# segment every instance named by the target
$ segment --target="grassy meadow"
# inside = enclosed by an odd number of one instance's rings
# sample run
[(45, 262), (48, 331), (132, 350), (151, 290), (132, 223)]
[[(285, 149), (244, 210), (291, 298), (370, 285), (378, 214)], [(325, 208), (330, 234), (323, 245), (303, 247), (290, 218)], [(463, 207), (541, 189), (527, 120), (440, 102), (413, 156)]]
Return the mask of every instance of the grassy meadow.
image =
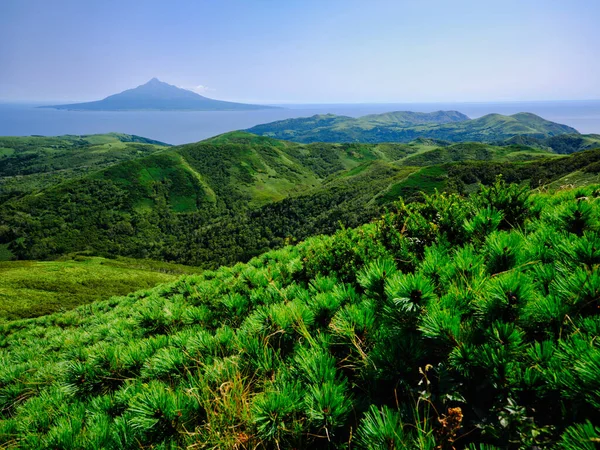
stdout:
[(18, 261), (0, 262), (0, 319), (9, 320), (39, 316), (72, 309), (77, 306), (107, 299), (112, 296), (123, 295), (136, 290), (150, 288), (162, 283), (172, 281), (183, 274), (198, 272), (196, 269), (184, 266), (151, 261), (145, 261), (123, 258), (114, 260), (98, 257), (76, 256), (71, 259), (64, 259), (57, 261)]

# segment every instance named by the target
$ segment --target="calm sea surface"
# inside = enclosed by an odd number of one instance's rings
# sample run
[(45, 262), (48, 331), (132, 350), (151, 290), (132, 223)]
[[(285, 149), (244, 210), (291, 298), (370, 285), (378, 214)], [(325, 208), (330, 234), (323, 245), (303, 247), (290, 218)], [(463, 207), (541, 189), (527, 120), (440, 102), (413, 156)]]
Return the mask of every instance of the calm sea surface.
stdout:
[(362, 115), (402, 110), (406, 111), (429, 112), (439, 110), (457, 110), (473, 118), (490, 113), (513, 114), (519, 112), (532, 112), (546, 119), (571, 126), (583, 133), (600, 133), (600, 100), (593, 101), (530, 102), (478, 103), (338, 104), (286, 105), (281, 109), (233, 112), (97, 112), (64, 111), (38, 108), (32, 105), (0, 104), (0, 136), (83, 134), (118, 132), (142, 136), (173, 144), (180, 144), (198, 141), (215, 135), (234, 130), (249, 128), (255, 125), (288, 118), (310, 116), (316, 114), (332, 113), (357, 117)]

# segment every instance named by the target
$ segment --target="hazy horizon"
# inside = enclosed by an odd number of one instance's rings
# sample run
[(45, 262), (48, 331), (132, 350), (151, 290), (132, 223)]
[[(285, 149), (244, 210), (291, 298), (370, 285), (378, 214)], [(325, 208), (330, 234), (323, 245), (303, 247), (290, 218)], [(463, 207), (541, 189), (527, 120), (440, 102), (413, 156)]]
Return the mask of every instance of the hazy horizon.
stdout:
[[(318, 106), (322, 107), (331, 106), (377, 106), (375, 105), (383, 106), (387, 105), (391, 106), (395, 106), (399, 104), (408, 105), (422, 105), (429, 104), (434, 105), (447, 104), (460, 105), (462, 104), (467, 105), (484, 104), (488, 105), (495, 104), (515, 104), (555, 103), (600, 102), (600, 95), (598, 98), (576, 99), (563, 98), (559, 99), (552, 99), (530, 100), (526, 99), (518, 100), (493, 100), (453, 101), (449, 100), (440, 102), (435, 100), (423, 101), (414, 100), (416, 101), (394, 102), (390, 101), (372, 102), (324, 102), (320, 103), (316, 102), (271, 102), (273, 103), (262, 102), (262, 104), (285, 107), (297, 107)], [(0, 104), (6, 104), (40, 106), (44, 106), (58, 104), (63, 100), (57, 99), (33, 100), (5, 100), (0, 98)], [(95, 101), (104, 99), (105, 97), (102, 98), (71, 100), (64, 101), (65, 104), (76, 103), (80, 101)], [(200, 94), (205, 97), (214, 98), (205, 93)], [(177, 86), (194, 92), (193, 89)], [(138, 87), (134, 85), (132, 88)]]
[(0, 101), (38, 103), (93, 101), (143, 84), (153, 77), (211, 98), (243, 102), (271, 104), (327, 104), (474, 103), (600, 100), (600, 82), (596, 75), (600, 68), (600, 31), (595, 22), (600, 15), (598, 1), (512, 0), (492, 4), (470, 0), (452, 2), (433, 0), (423, 2), (336, 0), (326, 1), (246, 2), (241, 0), (216, 2), (96, 1), (56, 0), (3, 0), (0, 7)]

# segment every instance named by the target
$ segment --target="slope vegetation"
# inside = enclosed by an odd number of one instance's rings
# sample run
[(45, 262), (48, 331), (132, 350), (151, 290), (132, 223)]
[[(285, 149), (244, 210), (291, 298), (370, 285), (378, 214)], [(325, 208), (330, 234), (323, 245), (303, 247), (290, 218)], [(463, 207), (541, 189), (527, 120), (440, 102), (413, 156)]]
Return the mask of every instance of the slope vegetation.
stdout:
[(109, 259), (77, 255), (70, 258), (64, 258), (58, 261), (38, 262), (26, 261), (0, 262), (0, 319), (15, 319), (39, 316), (69, 309), (98, 300), (105, 300), (114, 295), (124, 295), (135, 290), (152, 287), (158, 284), (173, 280), (185, 273), (198, 273), (198, 269), (159, 262), (128, 259), (129, 258)]
[(493, 146), (489, 144), (469, 142), (470, 143), (462, 143), (441, 147), (412, 156), (403, 159), (403, 164), (421, 166), (427, 166), (443, 164), (462, 161), (488, 161), (492, 160), (499, 161), (523, 161), (555, 156), (556, 155), (547, 150), (515, 145), (505, 146)]
[(8, 199), (55, 185), (117, 163), (145, 156), (167, 147), (167, 144), (137, 136), (115, 133), (99, 135), (44, 137), (40, 136), (20, 137), (0, 137), (0, 203)]
[[(164, 259), (192, 263), (201, 262), (200, 256), (192, 256), (199, 246), (195, 241), (205, 241), (206, 229), (221, 219), (235, 221), (232, 217), (320, 187), (329, 177), (372, 161), (390, 162), (430, 147), (423, 145), (390, 145), (318, 144), (305, 146), (244, 133), (231, 133), (202, 142), (176, 147), (117, 164), (86, 176), (7, 203), (0, 209), (0, 244), (10, 243), (10, 249), (18, 258), (43, 259), (77, 251), (87, 250), (145, 258)], [(185, 248), (184, 241), (192, 247)]]
[(558, 154), (568, 154), (600, 147), (600, 135), (596, 134), (589, 134), (585, 135), (579, 134), (563, 134), (543, 139), (537, 139), (533, 137), (523, 136), (516, 136), (506, 141), (507, 144), (517, 144), (540, 148), (547, 148)]
[(45, 449), (160, 448), (279, 449), (285, 448), (374, 449), (390, 448), (453, 449), (538, 448), (593, 449), (600, 438), (600, 391), (598, 385), (600, 314), (599, 241), (600, 186), (529, 196), (525, 189), (498, 183), (469, 198), (443, 194), (426, 197), (422, 203), (403, 204), (373, 223), (264, 254), (248, 263), (193, 275), (159, 287), (47, 317), (4, 324), (0, 328), (0, 440), (5, 448)]
[(358, 226), (381, 214), (386, 205), (402, 197), (408, 201), (418, 200), (422, 192), (433, 193), (435, 189), (462, 192), (476, 190), (478, 183), (491, 184), (501, 172), (512, 182), (528, 183), (533, 187), (553, 182), (574, 172), (585, 173), (585, 184), (596, 182), (599, 151), (591, 151), (561, 158), (546, 151), (522, 146), (497, 147), (487, 144), (457, 144), (438, 147), (439, 141), (420, 140), (410, 144), (296, 144), (236, 131), (199, 143), (168, 149), (146, 157), (120, 163), (82, 178), (5, 204), (0, 210), (0, 255), (10, 256), (7, 249), (18, 259), (47, 259), (77, 251), (90, 251), (102, 255), (116, 255), (161, 260), (211, 267), (245, 261), (267, 250), (317, 234), (333, 232), (341, 226)]
[(314, 142), (364, 142), (368, 143), (389, 142), (409, 142), (419, 138), (439, 139), (454, 142), (478, 141), (483, 142), (498, 142), (511, 138), (516, 135), (542, 139), (567, 133), (577, 134), (576, 130), (570, 127), (552, 122), (530, 113), (520, 113), (509, 116), (490, 114), (473, 120), (455, 111), (431, 113), (426, 121), (417, 113), (405, 112), (389, 113), (353, 118), (331, 115), (291, 119), (256, 126), (246, 131), (256, 134), (305, 143)]

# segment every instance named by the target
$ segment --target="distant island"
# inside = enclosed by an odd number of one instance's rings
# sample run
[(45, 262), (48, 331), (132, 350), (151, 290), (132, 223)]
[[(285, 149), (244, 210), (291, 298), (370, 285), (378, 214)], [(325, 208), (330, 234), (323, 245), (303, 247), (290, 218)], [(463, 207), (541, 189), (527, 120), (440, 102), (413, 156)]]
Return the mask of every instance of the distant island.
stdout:
[(435, 139), (456, 142), (476, 141), (492, 143), (520, 136), (528, 139), (528, 146), (533, 143), (546, 145), (540, 141), (564, 134), (579, 135), (578, 131), (568, 126), (552, 122), (530, 113), (520, 113), (509, 116), (490, 114), (473, 120), (458, 111), (438, 111), (430, 113), (422, 113), (406, 111), (397, 111), (381, 114), (374, 114), (356, 118), (331, 114), (317, 115), (311, 117), (287, 119), (256, 126), (246, 130), (250, 133), (302, 143), (323, 142), (359, 142), (370, 143), (393, 142), (410, 142), (419, 138)]
[(239, 103), (217, 100), (208, 98), (191, 91), (163, 82), (156, 78), (152, 78), (151, 80), (140, 86), (107, 97), (102, 100), (82, 103), (42, 106), (42, 108), (51, 108), (65, 110), (98, 111), (133, 111), (137, 110), (184, 111), (235, 111), (269, 109), (276, 108), (272, 106)]

